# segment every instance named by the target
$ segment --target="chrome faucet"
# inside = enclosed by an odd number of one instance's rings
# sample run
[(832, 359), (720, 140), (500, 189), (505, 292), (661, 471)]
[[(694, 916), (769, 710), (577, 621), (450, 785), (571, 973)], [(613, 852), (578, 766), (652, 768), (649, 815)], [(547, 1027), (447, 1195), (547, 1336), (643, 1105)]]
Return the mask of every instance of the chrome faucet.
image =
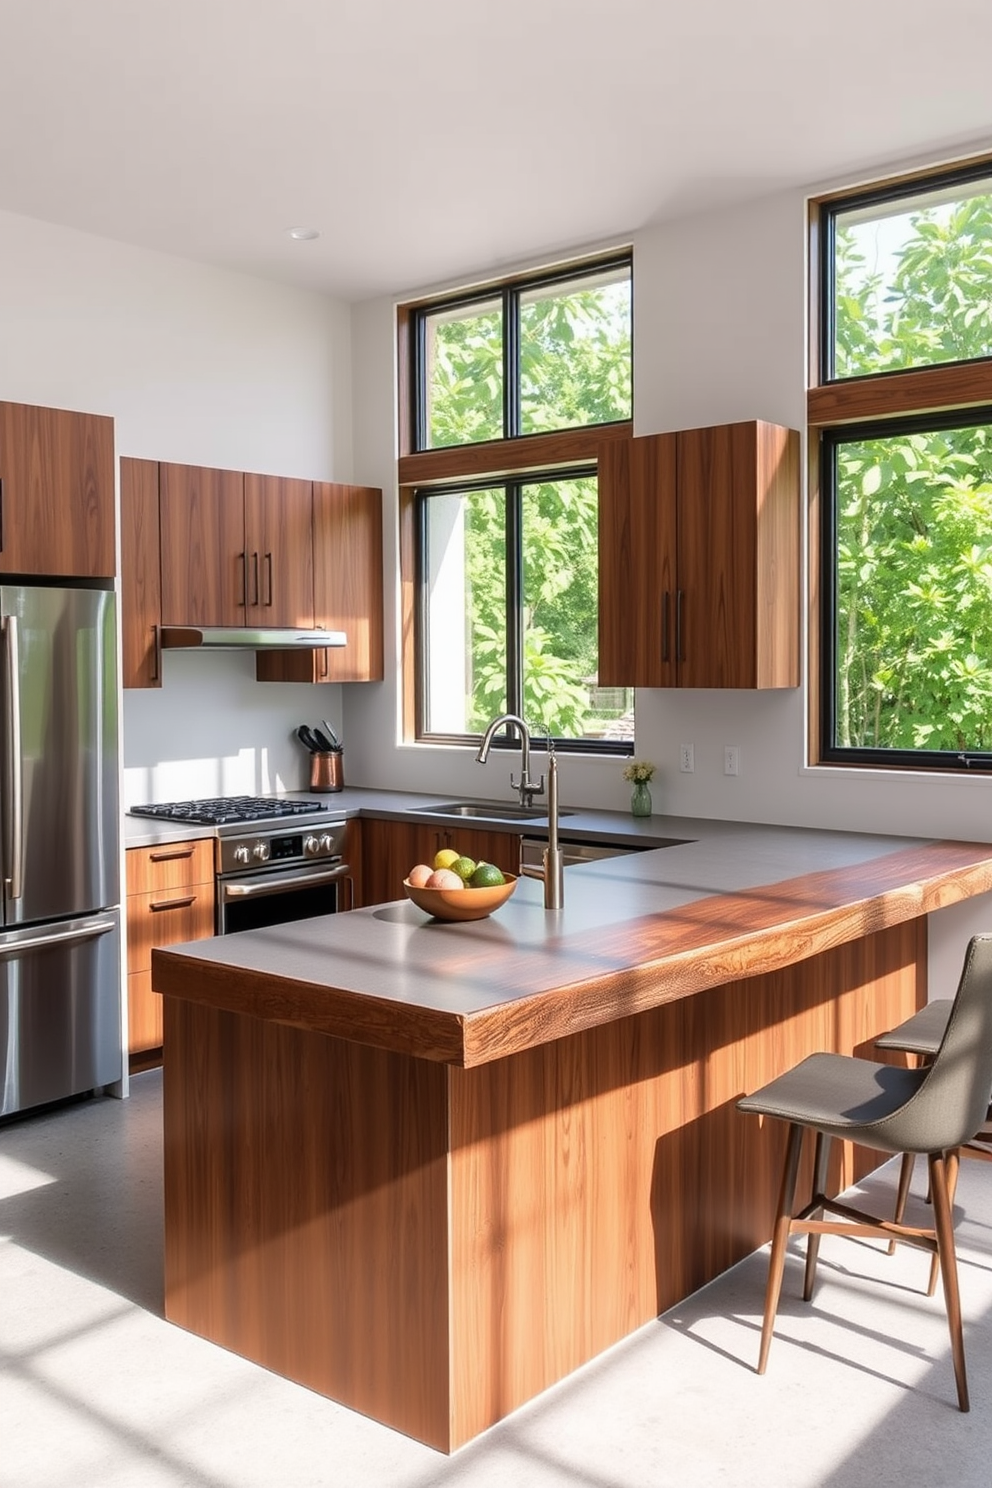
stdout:
[(504, 725), (512, 725), (516, 727), (521, 743), (521, 776), (519, 782), (514, 780), (511, 771), (510, 782), (512, 788), (518, 791), (518, 795), (521, 806), (532, 807), (534, 795), (543, 793), (545, 786), (544, 775), (537, 784), (530, 779), (530, 749), (531, 745), (530, 732), (523, 718), (513, 714), (505, 713), (495, 718), (488, 726), (476, 758), (479, 763), (486, 764), (495, 733)]
[[(544, 849), (542, 866), (520, 863), (520, 875), (543, 880), (544, 885), (544, 906), (546, 910), (561, 910), (564, 903), (563, 859), (558, 840), (558, 764), (553, 742), (549, 737), (547, 742), (548, 760), (548, 813), (549, 831), (548, 846)], [(511, 772), (511, 785), (518, 790), (521, 806), (531, 806), (533, 795), (544, 791), (545, 783), (543, 774), (538, 785), (530, 780), (530, 734), (524, 721), (516, 715), (505, 714), (498, 717), (489, 725), (476, 758), (479, 763), (486, 763), (493, 737), (498, 728), (505, 724), (515, 724), (521, 739), (521, 778), (519, 784), (514, 781)]]

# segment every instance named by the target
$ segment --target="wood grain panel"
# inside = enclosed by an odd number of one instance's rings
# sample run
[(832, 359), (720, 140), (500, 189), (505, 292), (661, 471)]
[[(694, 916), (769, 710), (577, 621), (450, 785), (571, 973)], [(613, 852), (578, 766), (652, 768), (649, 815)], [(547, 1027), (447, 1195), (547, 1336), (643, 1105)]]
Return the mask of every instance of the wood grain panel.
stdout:
[(756, 651), (757, 578), (756, 511), (757, 469), (755, 424), (737, 424), (679, 432), (678, 437), (678, 587), (682, 594), (681, 646), (679, 662), (679, 686), (754, 688), (757, 684)]
[(320, 625), (346, 632), (347, 646), (319, 652), (320, 680), (334, 682), (382, 680), (384, 673), (383, 644), (382, 492), (379, 488), (323, 483), (314, 483), (315, 543), (319, 559), (315, 574), (315, 605)]
[(756, 679), (759, 689), (800, 686), (801, 589), (800, 439), (798, 432), (760, 421), (756, 426), (757, 531), (756, 536)]
[(4, 402), (0, 404), (0, 572), (65, 577), (112, 578), (116, 572), (114, 423), (109, 417)]
[(677, 439), (672, 433), (604, 444), (600, 449), (598, 469), (599, 541), (599, 683), (610, 686), (669, 686), (676, 682), (675, 638), (677, 517)]
[(266, 475), (248, 474), (244, 475), (245, 543), (248, 578), (247, 623), (264, 627), (313, 628), (314, 617), (312, 482)]
[(127, 896), (127, 960), (129, 973), (150, 971), (152, 948), (209, 938), (214, 934), (214, 886), (211, 882)]
[(165, 1011), (164, 1147), (165, 1157), (165, 1308), (168, 1319), (440, 1449), (449, 1449), (446, 1124), (445, 1071), (435, 1065), (333, 1039), (319, 1037), (167, 998)]
[(501, 476), (563, 467), (597, 461), (602, 443), (617, 439), (630, 439), (632, 425), (628, 422), (590, 428), (529, 435), (514, 439), (489, 441), (447, 449), (439, 449), (401, 455), (397, 465), (400, 486), (420, 487), (478, 476)]
[(159, 462), (122, 457), (120, 462), (122, 682), (124, 688), (161, 687), (161, 672), (158, 631), (161, 621), (161, 578), (159, 520)]
[(126, 878), (128, 895), (149, 893), (154, 891), (167, 890), (193, 884), (213, 883), (214, 874), (214, 842), (210, 837), (195, 840), (128, 849), (126, 855)]
[(247, 580), (244, 535), (244, 475), (240, 472), (162, 463), (160, 467), (160, 522), (162, 565), (162, 624), (180, 626), (223, 626), (244, 625), (246, 617)]
[[(872, 1038), (925, 1001), (926, 922), (916, 921), (759, 979), (732, 982), (690, 999), (543, 1046), (474, 1070), (451, 1070), (452, 1444), (457, 1446), (757, 1248), (770, 1234), (782, 1154), (782, 1133), (736, 1112), (735, 1101), (816, 1050), (870, 1052)], [(832, 1184), (834, 1191), (866, 1172), (879, 1158), (838, 1146)]]
[(129, 972), (127, 980), (128, 1016), (128, 1054), (139, 1056), (161, 1048), (163, 1043), (163, 999), (152, 991), (150, 970)]
[(857, 378), (810, 388), (807, 398), (808, 423), (812, 429), (879, 419), (902, 413), (920, 413), (992, 404), (992, 363), (991, 359), (890, 373), (868, 378)]
[(453, 848), (475, 860), (495, 863), (502, 871), (515, 874), (519, 872), (521, 838), (518, 834), (467, 828), (447, 829), (414, 822), (383, 821), (368, 818), (363, 821), (364, 903), (368, 905), (387, 903), (404, 896), (403, 880), (417, 863), (432, 865), (435, 854), (443, 848)]

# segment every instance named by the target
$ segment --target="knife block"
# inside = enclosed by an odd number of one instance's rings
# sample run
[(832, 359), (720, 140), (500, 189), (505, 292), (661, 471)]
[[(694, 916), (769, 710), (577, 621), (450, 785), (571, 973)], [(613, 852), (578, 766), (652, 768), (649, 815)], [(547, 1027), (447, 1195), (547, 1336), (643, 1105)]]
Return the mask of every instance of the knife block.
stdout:
[(341, 791), (344, 785), (343, 766), (343, 751), (337, 751), (311, 754), (310, 790), (316, 793), (327, 793)]

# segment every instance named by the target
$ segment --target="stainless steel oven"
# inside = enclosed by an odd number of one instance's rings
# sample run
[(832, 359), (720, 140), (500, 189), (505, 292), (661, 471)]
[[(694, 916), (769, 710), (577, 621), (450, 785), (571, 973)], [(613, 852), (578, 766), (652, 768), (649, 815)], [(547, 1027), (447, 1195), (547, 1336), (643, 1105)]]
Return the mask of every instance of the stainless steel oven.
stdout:
[(289, 830), (284, 826), (254, 829), (243, 835), (217, 839), (216, 901), (217, 905), (217, 933), (221, 935), (323, 915), (352, 907), (354, 900), (352, 870), (343, 857), (346, 825), (343, 821)]

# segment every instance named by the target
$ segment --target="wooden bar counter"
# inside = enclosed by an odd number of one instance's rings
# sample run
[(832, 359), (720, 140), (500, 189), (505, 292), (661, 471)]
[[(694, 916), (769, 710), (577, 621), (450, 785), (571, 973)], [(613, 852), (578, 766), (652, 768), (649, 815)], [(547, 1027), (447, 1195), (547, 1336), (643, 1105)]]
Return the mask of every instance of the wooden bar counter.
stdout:
[[(992, 846), (709, 822), (667, 821), (682, 845), (568, 869), (563, 912), (544, 912), (539, 882), (521, 880), (512, 899), (488, 921), (441, 925), (404, 902), (154, 952), (153, 985), (165, 998), (165, 1304), (170, 1320), (444, 1451), (454, 1449), (762, 1244), (769, 1237), (783, 1134), (736, 1114), (735, 1100), (818, 1048), (871, 1055), (873, 1039), (926, 1001), (927, 913), (992, 887)], [(840, 1149), (833, 1181), (840, 1188), (869, 1169), (876, 1157)]]

